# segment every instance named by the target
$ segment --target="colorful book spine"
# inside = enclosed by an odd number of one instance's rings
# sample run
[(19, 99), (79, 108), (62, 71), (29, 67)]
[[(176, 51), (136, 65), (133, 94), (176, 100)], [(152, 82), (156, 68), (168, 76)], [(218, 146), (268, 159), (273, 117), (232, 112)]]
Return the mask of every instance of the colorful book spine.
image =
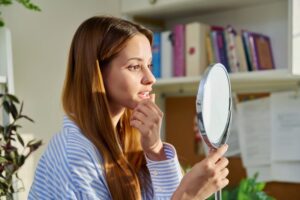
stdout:
[(173, 76), (176, 77), (185, 76), (185, 25), (183, 24), (178, 24), (174, 26), (173, 31), (173, 40), (174, 38), (173, 47), (173, 67), (174, 65), (173, 72)]
[(252, 32), (251, 37), (253, 40), (253, 45), (255, 56), (254, 54), (256, 61), (258, 70), (275, 69), (275, 67), (273, 55), (272, 50), (271, 41), (269, 37), (265, 35), (257, 33), (253, 33)]
[(161, 76), (163, 78), (168, 78), (172, 77), (173, 71), (173, 67), (172, 63), (173, 59), (172, 54), (172, 35), (171, 31), (165, 31), (161, 33), (161, 73), (162, 71)]
[(157, 78), (160, 78), (161, 76), (161, 36), (160, 32), (154, 32), (153, 37), (152, 54), (152, 66), (153, 64), (152, 71), (153, 75)]
[(208, 64), (212, 64), (216, 62), (215, 60), (213, 46), (211, 38), (210, 33), (207, 33), (206, 36), (206, 44), (207, 54)]
[(216, 38), (213, 38), (217, 40), (217, 48), (219, 55), (220, 62), (224, 65), (228, 72), (230, 72), (230, 68), (228, 63), (227, 56), (226, 43), (224, 33), (224, 27), (212, 26), (212, 32), (215, 33), (216, 33)]

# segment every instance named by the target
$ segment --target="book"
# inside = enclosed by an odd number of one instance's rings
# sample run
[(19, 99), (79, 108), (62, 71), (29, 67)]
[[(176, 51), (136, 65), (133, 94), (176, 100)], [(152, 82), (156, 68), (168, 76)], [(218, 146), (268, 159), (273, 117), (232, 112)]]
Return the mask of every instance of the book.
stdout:
[(152, 72), (156, 79), (161, 77), (161, 36), (160, 32), (154, 32), (153, 36), (152, 53)]
[(238, 59), (240, 64), (239, 66), (239, 70), (240, 72), (244, 72), (248, 71), (248, 67), (246, 59), (246, 54), (243, 44), (241, 35), (238, 32), (235, 38), (236, 42), (236, 47)]
[(206, 38), (206, 51), (207, 49), (206, 53), (207, 53), (208, 64), (212, 64), (216, 62), (215, 59), (213, 46), (211, 37), (210, 33), (207, 33)]
[(173, 76), (176, 77), (185, 76), (185, 25), (183, 24), (177, 24), (173, 27), (172, 31), (173, 37), (173, 43)]
[(257, 33), (252, 33), (251, 32), (250, 37), (253, 41), (254, 55), (258, 71), (259, 70), (261, 70), (274, 69), (275, 67), (272, 51), (272, 49), (271, 42), (269, 37), (265, 35)]
[(252, 67), (252, 63), (250, 50), (248, 36), (248, 32), (244, 30), (243, 29), (241, 33), (242, 35), (242, 39), (243, 45), (245, 52), (247, 65), (248, 67), (248, 71), (253, 71)]
[(219, 58), (218, 56), (218, 58), (219, 62), (223, 64), (227, 70), (229, 72), (230, 72), (230, 68), (228, 63), (226, 47), (226, 43), (224, 33), (224, 28), (222, 27), (217, 26), (213, 26), (211, 27), (211, 31), (213, 34), (214, 43), (215, 45), (216, 43), (217, 47), (213, 46), (217, 49), (215, 49), (215, 53), (217, 50)]
[(210, 34), (210, 38), (212, 46), (213, 57), (215, 62), (218, 63), (220, 63), (221, 62), (219, 54), (217, 39), (217, 34), (216, 32), (212, 32), (211, 30)]
[(170, 31), (165, 31), (161, 32), (161, 77), (164, 78), (168, 78), (172, 77), (173, 64), (172, 63), (173, 59), (172, 54), (172, 32)]
[(236, 44), (236, 40), (235, 38), (237, 34), (233, 27), (229, 25), (225, 28), (224, 33), (226, 41), (226, 46), (228, 63), (230, 68), (231, 73), (232, 72), (238, 72), (240, 67), (240, 64), (237, 52)]
[(185, 56), (186, 76), (198, 76), (202, 74), (204, 72), (208, 65), (207, 55), (206, 50), (206, 36), (209, 31), (210, 31), (210, 27), (209, 25), (198, 22), (194, 22), (186, 24), (185, 35)]
[(256, 50), (254, 46), (254, 41), (253, 34), (252, 32), (248, 32), (247, 36), (249, 37), (245, 39), (249, 40), (248, 41), (250, 54), (252, 69), (254, 71), (258, 70), (258, 65), (257, 54)]

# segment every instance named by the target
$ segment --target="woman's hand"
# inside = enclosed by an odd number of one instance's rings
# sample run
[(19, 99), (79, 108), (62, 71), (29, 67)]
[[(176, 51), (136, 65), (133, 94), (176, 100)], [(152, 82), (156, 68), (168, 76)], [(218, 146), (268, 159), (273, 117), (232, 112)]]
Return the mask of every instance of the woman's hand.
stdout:
[(131, 125), (139, 130), (141, 134), (141, 144), (144, 151), (148, 158), (152, 160), (166, 160), (165, 155), (163, 149), (163, 144), (160, 137), (160, 133), (163, 115), (162, 111), (159, 108), (155, 103), (154, 98), (155, 100), (155, 95), (150, 93), (150, 99), (147, 99), (140, 102), (137, 105), (133, 110), (132, 116), (130, 121)]
[(181, 199), (179, 200), (192, 199), (196, 199), (201, 200), (206, 199), (210, 196), (215, 192), (221, 189), (226, 186), (230, 181), (226, 178), (229, 172), (227, 168), (228, 162), (229, 162), (227, 158), (223, 157), (224, 153), (228, 150), (228, 145), (224, 145), (217, 150), (209, 153), (208, 157), (200, 162), (195, 164), (191, 170), (184, 176), (179, 186), (175, 192), (172, 198), (174, 200)]

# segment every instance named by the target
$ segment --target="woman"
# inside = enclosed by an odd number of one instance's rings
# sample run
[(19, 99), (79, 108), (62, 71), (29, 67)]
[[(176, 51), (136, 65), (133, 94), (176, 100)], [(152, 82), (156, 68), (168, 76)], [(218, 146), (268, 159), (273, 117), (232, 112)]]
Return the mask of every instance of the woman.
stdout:
[(227, 166), (228, 160), (222, 157), (228, 147), (224, 146), (199, 163), (182, 179), (181, 169), (173, 146), (162, 142), (160, 138), (160, 131), (163, 114), (154, 101), (154, 94), (151, 94), (152, 86), (156, 81), (151, 72), (151, 54), (152, 33), (143, 27), (134, 23), (117, 18), (100, 16), (91, 18), (82, 23), (76, 32), (71, 45), (62, 101), (66, 115), (61, 132), (54, 137), (49, 144), (47, 149), (40, 159), (33, 184), (28, 199), (151, 199), (177, 199), (206, 198), (214, 192), (228, 184), (226, 177), (228, 173)]

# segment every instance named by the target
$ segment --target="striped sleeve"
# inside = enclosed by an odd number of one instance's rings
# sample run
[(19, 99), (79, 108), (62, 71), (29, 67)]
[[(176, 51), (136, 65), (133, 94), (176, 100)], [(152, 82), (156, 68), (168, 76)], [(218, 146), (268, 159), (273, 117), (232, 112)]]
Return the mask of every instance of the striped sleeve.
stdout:
[(165, 142), (163, 148), (167, 158), (167, 160), (159, 161), (153, 161), (146, 157), (147, 165), (150, 173), (154, 194), (154, 198), (155, 200), (159, 200), (170, 199), (178, 186), (182, 178), (182, 174), (179, 162), (177, 157), (175, 148), (171, 145), (166, 143)]

